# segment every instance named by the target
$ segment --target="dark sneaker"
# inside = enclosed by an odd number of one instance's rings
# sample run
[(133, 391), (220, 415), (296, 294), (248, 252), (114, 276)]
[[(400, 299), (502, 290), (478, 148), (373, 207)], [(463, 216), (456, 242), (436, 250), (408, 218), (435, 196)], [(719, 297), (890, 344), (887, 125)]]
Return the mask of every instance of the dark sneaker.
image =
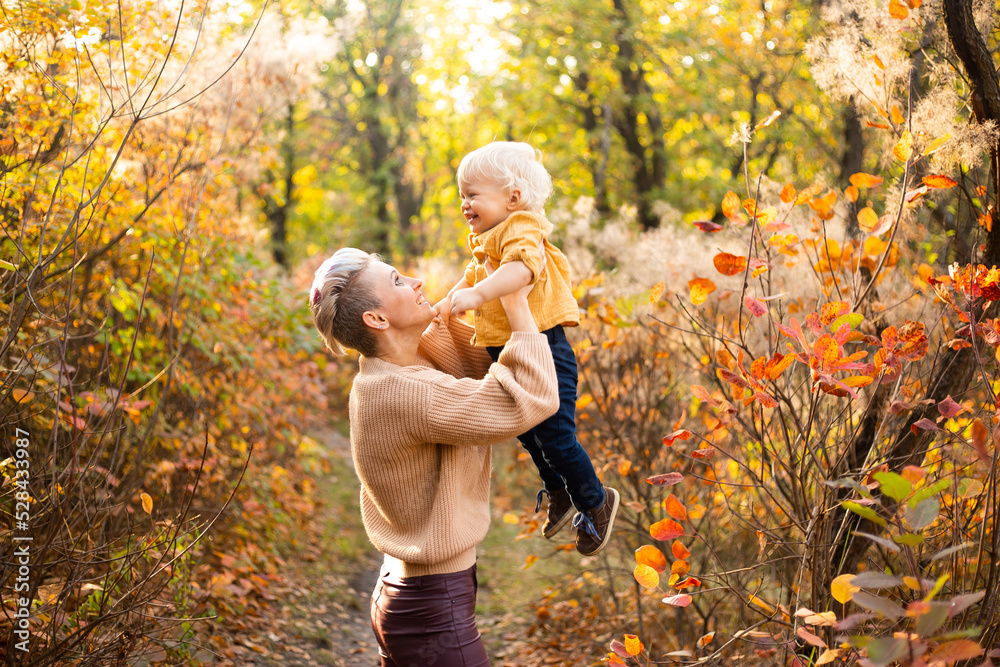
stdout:
[(577, 513), (574, 519), (574, 526), (577, 530), (576, 550), (584, 556), (591, 556), (600, 552), (607, 544), (610, 538), (619, 504), (619, 494), (614, 488), (604, 487), (605, 493), (605, 500), (600, 506), (586, 511)]
[(540, 511), (543, 493), (549, 497), (546, 519), (542, 527), (542, 535), (547, 539), (552, 539), (573, 517), (574, 507), (565, 488), (552, 493), (544, 489), (540, 490), (537, 495), (535, 512)]

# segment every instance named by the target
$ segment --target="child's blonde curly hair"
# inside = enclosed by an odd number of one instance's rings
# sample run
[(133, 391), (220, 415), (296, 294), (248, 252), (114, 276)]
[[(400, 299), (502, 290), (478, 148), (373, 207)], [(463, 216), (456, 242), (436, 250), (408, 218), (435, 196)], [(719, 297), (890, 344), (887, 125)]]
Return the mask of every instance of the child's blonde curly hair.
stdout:
[(459, 183), (483, 180), (493, 181), (499, 185), (503, 193), (508, 196), (515, 190), (520, 191), (522, 205), (525, 210), (541, 212), (547, 199), (551, 196), (553, 189), (551, 177), (541, 162), (541, 153), (529, 144), (521, 142), (491, 142), (469, 153), (463, 158), (458, 168), (457, 177)]

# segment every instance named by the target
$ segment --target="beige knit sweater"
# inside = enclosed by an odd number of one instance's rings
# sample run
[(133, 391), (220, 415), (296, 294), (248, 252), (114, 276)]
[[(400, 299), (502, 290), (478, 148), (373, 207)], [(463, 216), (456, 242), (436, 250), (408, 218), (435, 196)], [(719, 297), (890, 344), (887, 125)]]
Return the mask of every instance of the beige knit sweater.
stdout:
[(559, 403), (554, 365), (545, 335), (514, 332), (496, 364), (492, 364), (486, 352), (469, 344), (474, 329), (452, 317), (447, 326), (432, 322), (420, 340), (418, 365), (403, 367), (376, 358), (362, 357), (350, 396), (349, 407), (352, 453), (361, 488), (361, 515), (370, 541), (386, 555), (386, 562), (403, 576), (458, 572), (474, 565), (477, 545), (484, 537), (490, 524), (489, 498), (492, 445), (522, 433), (557, 411)]

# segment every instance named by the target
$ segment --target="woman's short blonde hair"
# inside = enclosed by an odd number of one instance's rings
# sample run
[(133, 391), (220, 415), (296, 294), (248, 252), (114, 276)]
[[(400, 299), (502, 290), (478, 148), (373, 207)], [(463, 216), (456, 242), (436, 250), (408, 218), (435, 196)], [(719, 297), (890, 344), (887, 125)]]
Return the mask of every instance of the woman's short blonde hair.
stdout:
[(520, 190), (522, 207), (530, 211), (541, 212), (553, 189), (551, 177), (541, 162), (541, 153), (529, 144), (521, 142), (491, 142), (469, 153), (462, 160), (457, 171), (457, 177), (459, 184), (464, 181), (488, 180), (498, 184), (504, 195), (509, 195), (515, 190)]
[(314, 323), (329, 349), (336, 355), (345, 354), (345, 348), (353, 349), (366, 356), (375, 356), (377, 352), (377, 342), (373, 333), (363, 320), (363, 314), (367, 311), (379, 308), (381, 304), (368, 282), (362, 277), (371, 262), (382, 261), (378, 255), (353, 248), (341, 248), (330, 257), (317, 269), (310, 293), (310, 306)]

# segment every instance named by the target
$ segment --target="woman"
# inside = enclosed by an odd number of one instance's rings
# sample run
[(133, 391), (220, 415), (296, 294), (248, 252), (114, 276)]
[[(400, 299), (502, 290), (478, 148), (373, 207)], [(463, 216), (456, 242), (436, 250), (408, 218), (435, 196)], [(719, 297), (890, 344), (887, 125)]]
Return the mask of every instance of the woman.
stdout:
[(310, 298), (315, 326), (335, 355), (350, 347), (362, 353), (349, 401), (352, 453), (361, 488), (361, 512), (368, 538), (385, 555), (380, 577), (372, 597), (371, 614), (383, 667), (490, 665), (474, 616), (476, 592), (476, 547), (489, 527), (490, 445), (519, 435), (554, 413), (559, 405), (555, 369), (545, 336), (539, 333), (525, 298), (530, 287), (501, 299), (514, 334), (495, 365), (485, 351), (470, 346), (473, 329), (455, 318), (443, 323), (421, 292), (422, 281), (401, 275), (377, 256), (346, 247), (327, 259), (317, 272)]

